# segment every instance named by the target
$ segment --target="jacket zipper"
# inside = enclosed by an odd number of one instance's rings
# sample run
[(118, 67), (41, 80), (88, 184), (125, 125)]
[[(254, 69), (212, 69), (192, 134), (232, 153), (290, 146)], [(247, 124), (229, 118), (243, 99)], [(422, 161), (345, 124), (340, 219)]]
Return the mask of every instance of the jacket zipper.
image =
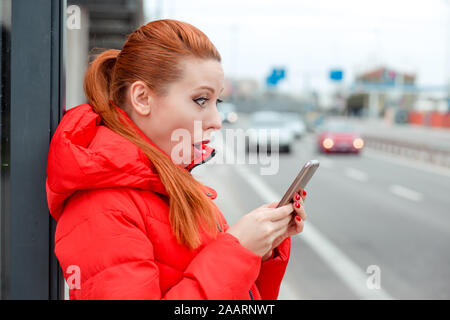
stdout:
[[(254, 299), (253, 295), (250, 288), (249, 293), (251, 300), (255, 300)], [(217, 222), (217, 226), (220, 232), (223, 232), (218, 223)]]

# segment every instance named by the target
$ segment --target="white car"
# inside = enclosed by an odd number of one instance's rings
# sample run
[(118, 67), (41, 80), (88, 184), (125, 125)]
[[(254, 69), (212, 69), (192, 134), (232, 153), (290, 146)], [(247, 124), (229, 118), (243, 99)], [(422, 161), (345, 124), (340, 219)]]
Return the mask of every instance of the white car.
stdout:
[(284, 112), (283, 114), (286, 118), (288, 125), (289, 128), (293, 131), (295, 138), (300, 138), (305, 135), (306, 131), (306, 127), (305, 123), (299, 114), (294, 112)]
[(285, 116), (277, 112), (267, 111), (261, 111), (253, 114), (250, 119), (250, 123), (247, 138), (247, 151), (258, 151), (259, 149), (267, 147), (266, 150), (271, 151), (271, 146), (272, 142), (278, 142), (279, 147), (279, 151), (290, 153), (295, 138), (293, 130), (289, 126)]
[(223, 122), (233, 123), (237, 121), (238, 120), (238, 116), (237, 114), (235, 105), (231, 103), (224, 102), (219, 105), (219, 111), (220, 117)]

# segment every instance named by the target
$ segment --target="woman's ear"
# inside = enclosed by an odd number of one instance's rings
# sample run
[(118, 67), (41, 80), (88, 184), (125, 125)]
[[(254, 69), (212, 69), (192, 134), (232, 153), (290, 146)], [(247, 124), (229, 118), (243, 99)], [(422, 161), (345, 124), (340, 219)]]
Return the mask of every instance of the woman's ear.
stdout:
[(144, 82), (141, 81), (137, 81), (130, 85), (129, 95), (129, 99), (131, 106), (135, 112), (142, 116), (146, 116), (150, 115), (151, 103), (152, 100), (150, 90)]

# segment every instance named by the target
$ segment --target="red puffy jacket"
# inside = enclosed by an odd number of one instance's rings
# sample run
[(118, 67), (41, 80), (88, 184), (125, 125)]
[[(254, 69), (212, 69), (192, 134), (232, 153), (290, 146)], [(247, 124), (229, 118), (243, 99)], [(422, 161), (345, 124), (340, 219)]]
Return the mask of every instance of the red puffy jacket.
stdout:
[[(58, 223), (55, 236), (55, 252), (69, 286), (78, 283), (70, 288), (70, 299), (276, 299), (289, 258), (291, 241), (289, 236), (276, 249), (273, 258), (263, 262), (260, 257), (240, 244), (238, 238), (221, 231), (215, 240), (203, 232), (201, 246), (193, 251), (177, 243), (169, 224), (169, 204), (166, 191), (150, 161), (138, 147), (101, 124), (101, 119), (87, 103), (68, 110), (62, 119), (52, 139), (48, 156), (46, 188), (50, 213)], [(213, 200), (217, 195), (214, 189), (202, 185), (224, 223), (225, 231), (229, 227)], [(194, 159), (187, 171), (213, 157), (215, 149), (209, 148), (202, 159)], [(74, 270), (79, 270), (79, 282), (73, 281)], [(130, 123), (137, 128), (125, 112), (118, 108)]]

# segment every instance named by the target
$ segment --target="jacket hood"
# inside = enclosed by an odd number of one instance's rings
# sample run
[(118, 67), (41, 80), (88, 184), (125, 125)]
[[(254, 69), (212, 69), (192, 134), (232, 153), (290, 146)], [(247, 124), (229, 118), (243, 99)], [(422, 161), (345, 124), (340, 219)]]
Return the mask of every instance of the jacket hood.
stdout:
[[(167, 196), (167, 192), (164, 187), (155, 168), (143, 151), (131, 142), (101, 124), (101, 116), (94, 112), (90, 104), (83, 104), (69, 110), (65, 113), (52, 138), (50, 145), (47, 166), (46, 190), (49, 209), (52, 216), (58, 220), (62, 212), (65, 200), (78, 190), (84, 190), (117, 187), (129, 187), (152, 191)], [(195, 167), (211, 159), (215, 154), (215, 148), (205, 145), (203, 154), (195, 159), (184, 169), (190, 171)], [(166, 155), (171, 158), (143, 134), (129, 117), (126, 112), (118, 107), (114, 106), (122, 116), (122, 120), (130, 123), (140, 135)], [(206, 191), (215, 198), (217, 195), (213, 189), (204, 186)]]

